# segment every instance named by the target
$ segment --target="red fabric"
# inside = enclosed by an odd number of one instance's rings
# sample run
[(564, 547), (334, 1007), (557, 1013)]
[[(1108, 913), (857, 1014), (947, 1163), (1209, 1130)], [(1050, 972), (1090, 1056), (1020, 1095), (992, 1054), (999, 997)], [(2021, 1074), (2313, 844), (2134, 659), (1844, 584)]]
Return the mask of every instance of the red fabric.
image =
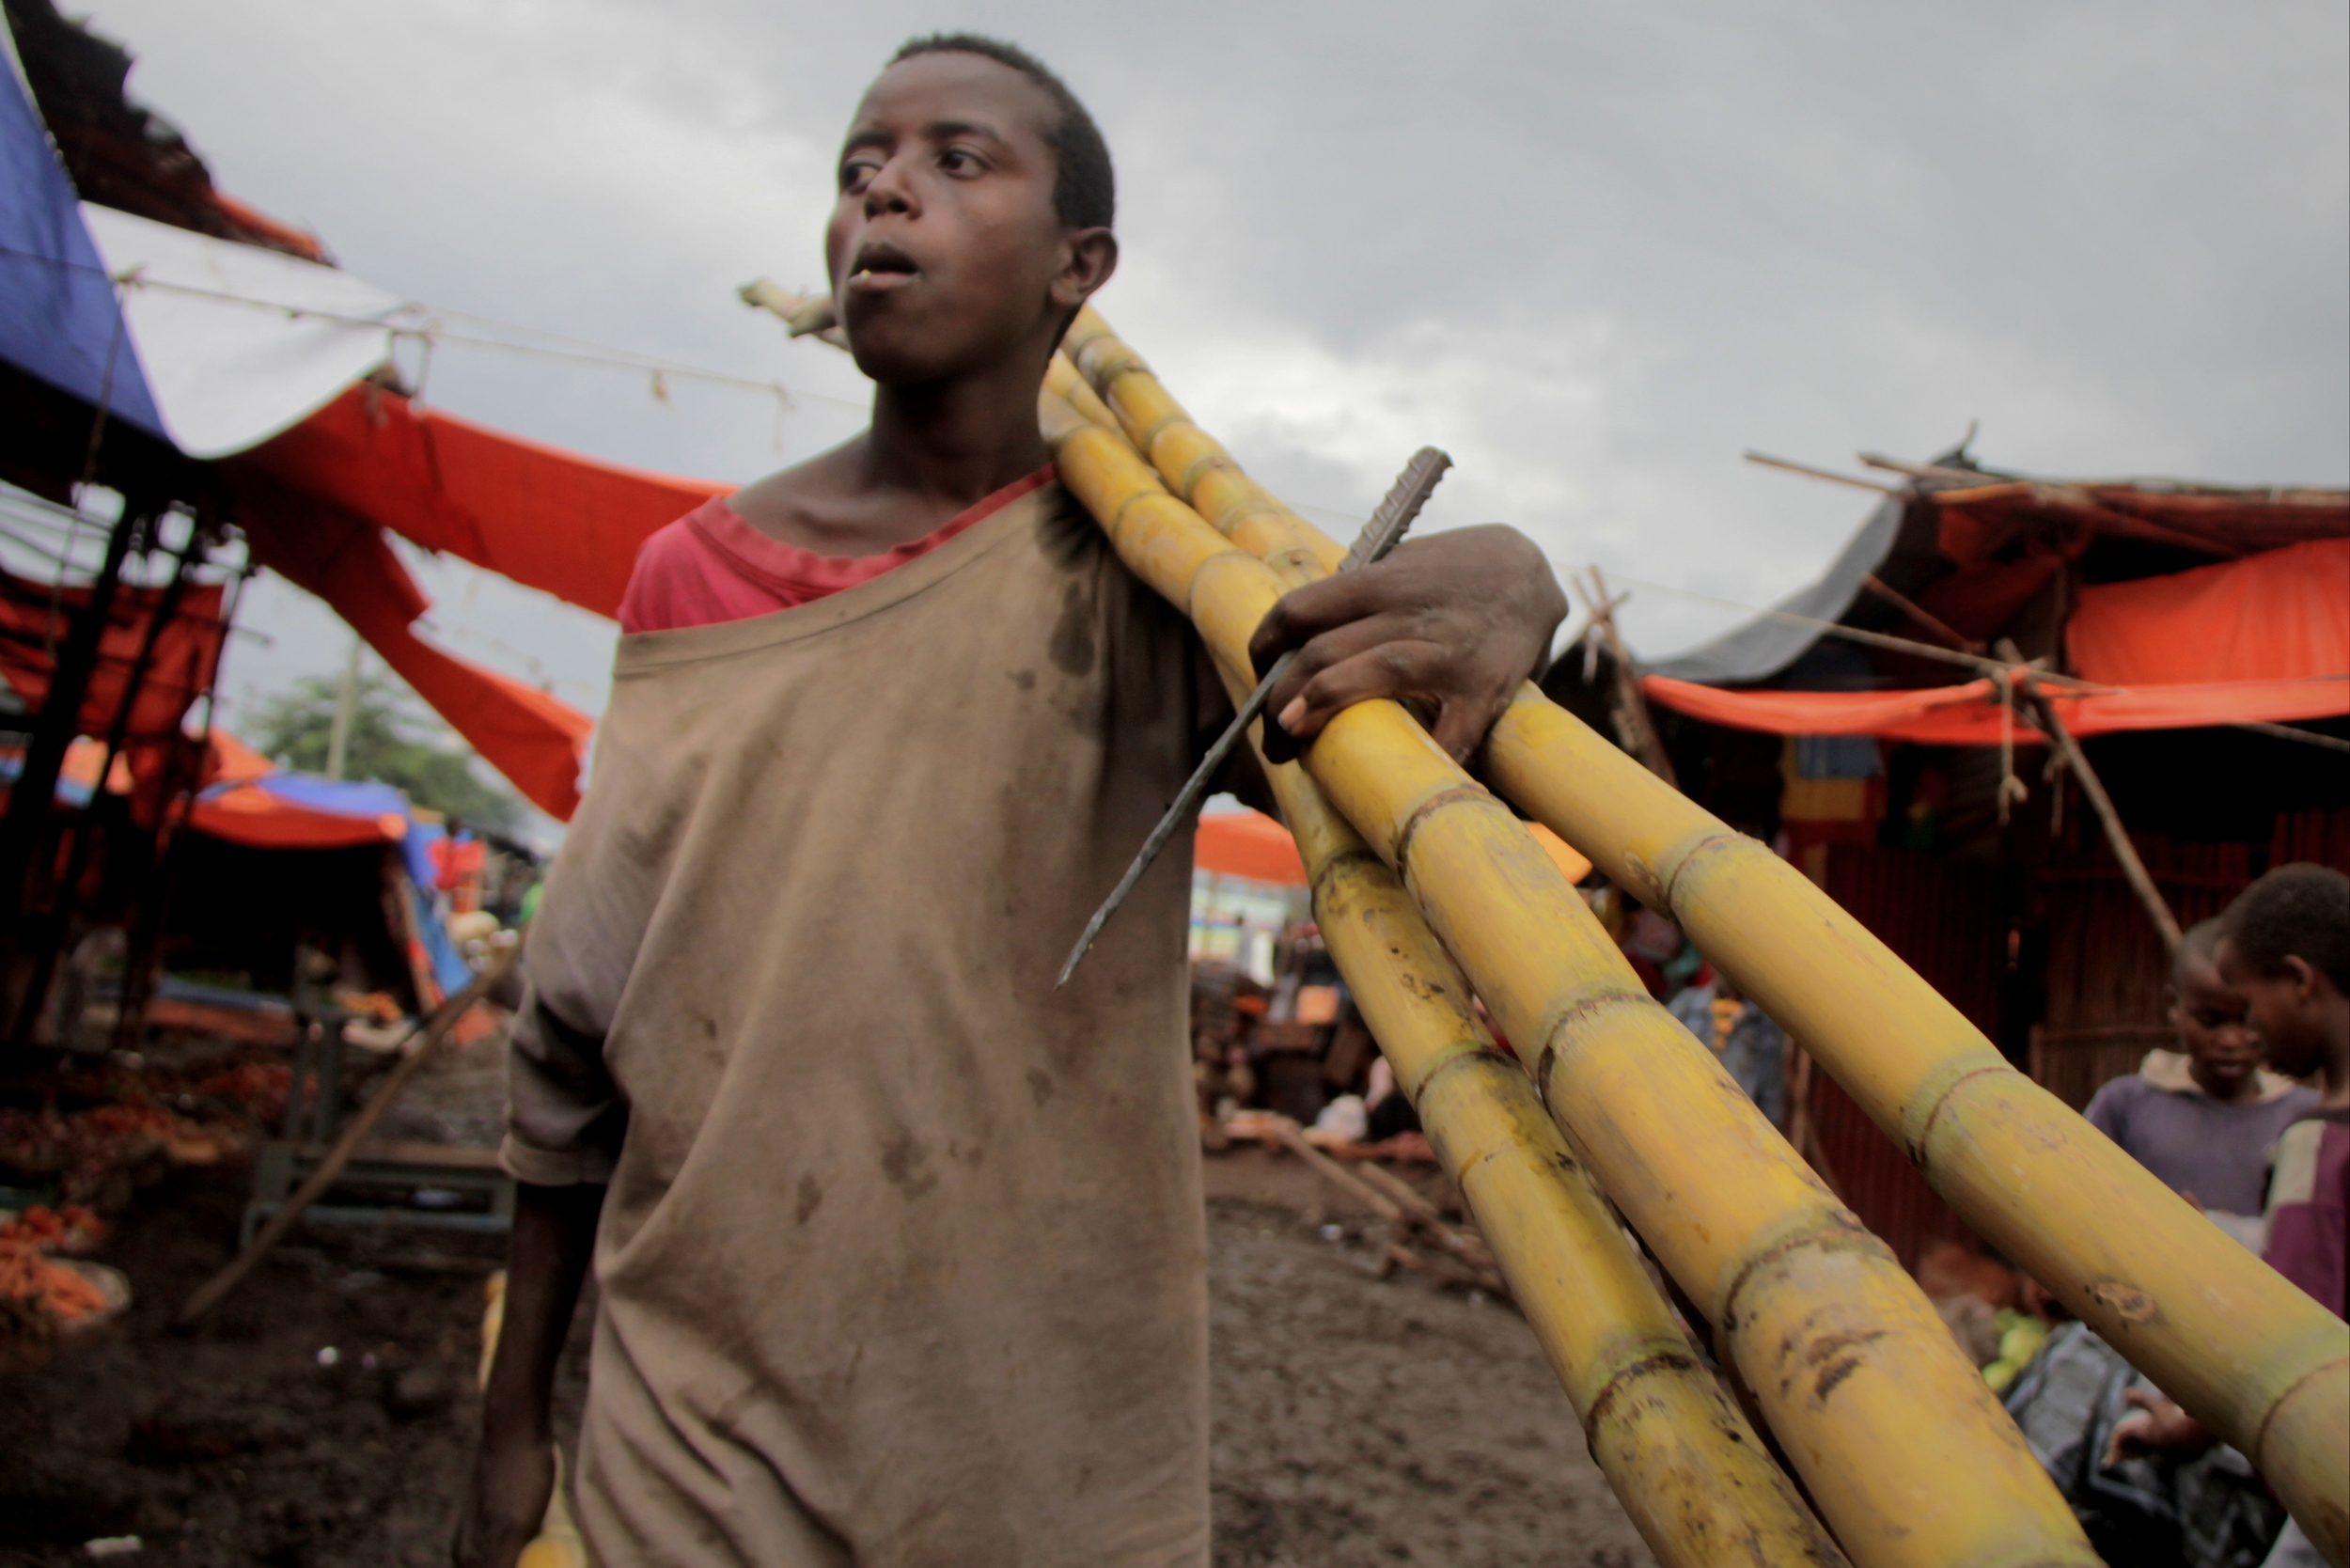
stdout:
[(486, 867), (487, 845), (480, 839), (457, 840), (445, 836), (432, 841), (428, 847), (428, 853), (436, 870), (435, 885), (441, 891), (453, 891), (469, 878), (479, 878)]
[[(1642, 688), (1652, 700), (1701, 720), (1732, 728), (1798, 735), (1875, 735), (1926, 745), (1998, 745), (2001, 738), (2000, 710), (1989, 680), (1925, 690), (1854, 693), (1730, 691), (1653, 675), (1642, 678)], [(2342, 678), (2213, 682), (2130, 688), (2078, 695), (2050, 694), (2058, 714), (2076, 735), (2213, 726), (2242, 720), (2285, 722), (2350, 714), (2350, 677)], [(2018, 722), (2013, 731), (2017, 744), (2039, 744), (2038, 732)]]
[(739, 516), (723, 497), (714, 496), (646, 540), (618, 612), (623, 633), (647, 633), (744, 619), (805, 604), (877, 577), (939, 546), (1052, 479), (1055, 469), (1050, 464), (988, 495), (926, 537), (872, 556), (849, 557), (822, 556), (767, 536)]
[[(195, 698), (210, 686), (224, 634), (222, 587), (216, 584), (190, 586), (182, 594), (178, 611), (159, 638), (133, 709), (127, 735), (133, 741), (176, 736)], [(49, 640), (63, 643), (71, 613), (88, 604), (88, 588), (70, 588), (57, 594), (58, 615), (51, 619), (52, 586), (0, 572), (0, 673), (29, 708), (38, 709), (46, 698), (55, 666)], [(125, 585), (118, 588), (78, 719), (79, 733), (103, 739), (117, 717), (127, 684), (164, 590)]]
[(362, 384), (301, 424), (234, 462), (239, 468), (261, 474), (393, 531), (430, 550), (444, 551), (606, 617), (616, 616), (640, 546), (660, 528), (731, 487), (626, 468), (516, 437), (437, 411), (427, 415), (398, 395)]
[(1221, 875), (1292, 886), (1306, 886), (1306, 870), (1291, 833), (1277, 820), (1254, 810), (1201, 817), (1194, 848), (1194, 869)]
[(239, 519), (258, 560), (324, 601), (367, 639), (392, 668), (527, 798), (558, 819), (568, 820), (579, 802), (578, 777), (593, 719), (547, 694), (444, 651), (416, 635), (409, 624), (430, 605), (379, 528), (369, 521), (235, 459), (226, 466), (236, 487)]
[(2131, 539), (2223, 558), (2350, 533), (2350, 493), (2315, 490), (2201, 494), (2135, 484), (2073, 484), (2021, 481), (1990, 483), (1962, 491), (1940, 492), (1927, 497), (1936, 510), (1940, 549), (1963, 567), (1982, 567), (2023, 540), (2060, 547), (2067, 556), (2078, 556), (2097, 535)]
[(2350, 674), (2350, 538), (2309, 541), (2232, 562), (2166, 575), (2083, 588), (2065, 633), (2072, 666), (2083, 679), (2114, 685), (2146, 685), (2215, 681), (2259, 681)]
[(1932, 584), (1917, 597), (1919, 606), (1966, 637), (1984, 642), (1999, 635), (2064, 566), (2066, 557), (2052, 552), (2033, 550), (2013, 561), (1958, 571)]

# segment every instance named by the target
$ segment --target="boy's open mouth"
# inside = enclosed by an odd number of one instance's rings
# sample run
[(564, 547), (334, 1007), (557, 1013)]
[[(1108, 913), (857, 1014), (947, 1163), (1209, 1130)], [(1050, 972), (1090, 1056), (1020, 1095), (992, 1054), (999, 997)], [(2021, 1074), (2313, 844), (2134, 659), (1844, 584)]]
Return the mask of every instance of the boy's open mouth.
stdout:
[(874, 293), (902, 288), (918, 279), (920, 271), (912, 259), (893, 245), (875, 243), (861, 248), (854, 260), (847, 284), (848, 290), (854, 293)]

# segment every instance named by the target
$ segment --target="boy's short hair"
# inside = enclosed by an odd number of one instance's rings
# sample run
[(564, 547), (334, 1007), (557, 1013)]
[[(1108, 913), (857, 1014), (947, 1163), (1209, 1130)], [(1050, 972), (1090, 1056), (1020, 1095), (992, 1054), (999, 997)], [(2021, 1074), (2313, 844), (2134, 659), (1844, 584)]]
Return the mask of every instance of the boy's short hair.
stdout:
[(2181, 989), (2190, 964), (2200, 961), (2204, 964), (2215, 964), (2217, 946), (2225, 931), (2225, 919), (2224, 916), (2206, 918), (2186, 929), (2172, 957), (2170, 971), (2170, 982), (2174, 991)]
[(2350, 994), (2350, 875), (2306, 861), (2280, 867), (2261, 877), (2241, 894), (2224, 917), (2227, 935), (2246, 963), (2263, 976), (2281, 973), (2286, 957), (2299, 957), (2327, 977), (2338, 989)]
[(1027, 52), (1011, 43), (970, 32), (935, 33), (907, 40), (887, 62), (892, 65), (917, 55), (938, 53), (966, 53), (989, 58), (1023, 74), (1052, 99), (1059, 112), (1059, 121), (1048, 131), (1046, 139), (1057, 158), (1058, 170), (1054, 196), (1056, 214), (1066, 227), (1111, 227), (1115, 211), (1115, 177), (1106, 143), (1089, 111), (1057, 74)]

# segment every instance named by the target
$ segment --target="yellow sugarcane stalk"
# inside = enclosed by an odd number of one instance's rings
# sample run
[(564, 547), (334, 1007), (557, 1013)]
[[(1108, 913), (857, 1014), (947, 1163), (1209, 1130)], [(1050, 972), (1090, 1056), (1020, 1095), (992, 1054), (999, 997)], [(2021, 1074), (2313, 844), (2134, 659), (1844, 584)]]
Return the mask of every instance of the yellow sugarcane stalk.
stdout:
[[(1557, 868), (1507, 809), (1459, 769), (1394, 702), (1373, 701), (1340, 713), (1308, 753), (1306, 769), (1324, 795), (1400, 875), (1434, 933), (1531, 1062), (1553, 1121), (1719, 1332), (1831, 1529), (1863, 1568), (2097, 1564), (2071, 1513), (1918, 1288), (1762, 1118), (1714, 1058), (1653, 1000)], [(1073, 416), (1053, 431), (1061, 479), (1101, 523), (1129, 568), (1188, 615), (1225, 668), (1247, 670), (1246, 640), (1285, 587), (1281, 576), (1205, 525), (1115, 433)]]
[[(1469, 989), (1390, 870), (1370, 851), (1294, 763), (1263, 767), (1303, 855), (1323, 936), (1447, 1172), (1456, 1181), (1511, 1289), (1583, 1422), (1589, 1447), (1652, 1552), (1668, 1568), (1710, 1568), (1732, 1558), (1759, 1568), (1825, 1568), (1846, 1561), (1714, 1377), (1692, 1352), (1669, 1307), (1540, 1103), (1521, 1068), (1495, 1044), (1469, 1004)], [(1235, 702), (1247, 695), (1246, 678), (1224, 668)]]
[(1644, 901), (1670, 910), (1700, 949), (1810, 1049), (1967, 1222), (2053, 1292), (2170, 1395), (2246, 1454), (2337, 1565), (2350, 1560), (2350, 1327), (2229, 1238), (2051, 1094), (2008, 1064), (1978, 1028), (1794, 868), (1674, 792), (1595, 732), (1529, 689), (1508, 711), (1488, 745), (1487, 768), (1496, 786)]
[[(1499, 790), (1644, 901), (1669, 910), (1702, 952), (1798, 1037), (1884, 1131), (1903, 1144), (1946, 1200), (2186, 1408), (2248, 1455), (2337, 1565), (2350, 1565), (2350, 1329), (2192, 1212), (2143, 1168), (2010, 1065), (1957, 1011), (1794, 869), (1689, 801), (1528, 684), (1486, 743), (1486, 769)], [(1063, 347), (1167, 482), (1246, 550), (1287, 560), (1302, 550), (1334, 560), (1338, 547), (1294, 513), (1271, 505), (1090, 308), (1076, 321)]]

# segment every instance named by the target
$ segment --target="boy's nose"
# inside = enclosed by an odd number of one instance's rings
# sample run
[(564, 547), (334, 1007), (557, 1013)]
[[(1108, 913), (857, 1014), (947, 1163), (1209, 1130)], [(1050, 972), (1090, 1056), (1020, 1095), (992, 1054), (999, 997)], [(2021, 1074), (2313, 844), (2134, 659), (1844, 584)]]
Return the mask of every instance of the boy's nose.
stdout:
[(904, 175), (901, 161), (894, 157), (886, 162), (869, 183), (865, 192), (865, 211), (868, 218), (886, 212), (907, 213), (916, 211), (916, 204), (910, 185)]

